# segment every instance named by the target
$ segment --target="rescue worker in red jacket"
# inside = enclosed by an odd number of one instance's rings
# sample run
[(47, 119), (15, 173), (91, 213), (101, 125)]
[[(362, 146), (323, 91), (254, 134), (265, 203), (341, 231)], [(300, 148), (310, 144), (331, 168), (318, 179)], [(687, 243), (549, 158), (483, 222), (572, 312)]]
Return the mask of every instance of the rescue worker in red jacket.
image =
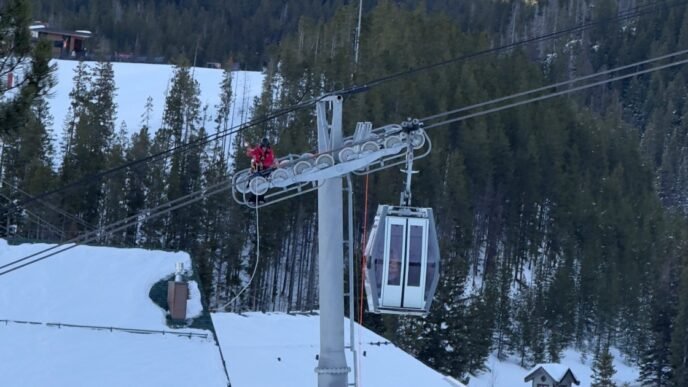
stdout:
[[(251, 164), (252, 178), (258, 175), (267, 176), (270, 174), (270, 170), (275, 166), (275, 157), (268, 138), (263, 138), (261, 142), (258, 146), (251, 148), (249, 144), (245, 143), (247, 156), (251, 157)], [(255, 202), (261, 203), (265, 203), (264, 195), (258, 195), (258, 197), (252, 194), (247, 197), (249, 205)]]
[(272, 168), (274, 166), (275, 160), (274, 154), (271, 148), (268, 138), (263, 138), (259, 146), (252, 148), (247, 144), (245, 144), (247, 148), (246, 151), (247, 156), (251, 157), (251, 170), (254, 172), (258, 172)]

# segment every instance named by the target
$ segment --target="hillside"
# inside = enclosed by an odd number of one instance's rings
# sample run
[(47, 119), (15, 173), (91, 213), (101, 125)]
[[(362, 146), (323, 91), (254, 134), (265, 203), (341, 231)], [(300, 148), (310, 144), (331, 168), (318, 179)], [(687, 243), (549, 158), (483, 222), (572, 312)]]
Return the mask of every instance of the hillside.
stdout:
[[(174, 73), (174, 66), (157, 64), (123, 63), (113, 62), (114, 81), (116, 86), (114, 101), (116, 108), (116, 115), (114, 123), (117, 130), (125, 127), (128, 137), (139, 131), (144, 124), (153, 129), (161, 128), (163, 122), (164, 104)], [(55, 74), (56, 85), (47, 101), (53, 118), (52, 128), (56, 141), (61, 138), (71, 102), (69, 95), (74, 86), (75, 68), (79, 62), (71, 60), (54, 60), (57, 70)], [(231, 110), (228, 123), (229, 127), (237, 126), (249, 120), (254, 101), (261, 93), (263, 76), (260, 72), (237, 71), (232, 73), (232, 91)], [(200, 91), (199, 100), (201, 105), (208, 108), (208, 115), (205, 119), (209, 130), (214, 126), (210, 124), (216, 118), (215, 114), (216, 106), (220, 104), (223, 70), (205, 68), (193, 68), (193, 77), (198, 82)], [(150, 111), (146, 114), (148, 98), (151, 98), (152, 105)], [(85, 62), (92, 67), (95, 62)]]

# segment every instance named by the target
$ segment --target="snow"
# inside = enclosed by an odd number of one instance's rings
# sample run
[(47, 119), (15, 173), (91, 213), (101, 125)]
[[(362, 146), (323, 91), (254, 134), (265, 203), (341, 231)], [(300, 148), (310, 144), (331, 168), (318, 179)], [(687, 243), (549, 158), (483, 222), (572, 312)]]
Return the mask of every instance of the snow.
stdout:
[(201, 297), (200, 290), (196, 281), (188, 281), (189, 295), (190, 300), (187, 303), (187, 309), (186, 313), (188, 318), (193, 318), (197, 317), (201, 315), (203, 311), (203, 307), (201, 301)]
[[(0, 277), (0, 320), (16, 320), (55, 323), (200, 333), (208, 337), (183, 337), (167, 334), (136, 334), (127, 332), (18, 323), (11, 321), (0, 321), (0, 385), (7, 386), (169, 386), (227, 386), (227, 378), (211, 332), (197, 329), (172, 329), (165, 325), (165, 312), (149, 298), (150, 287), (174, 273), (176, 261), (191, 267), (188, 254), (132, 249), (80, 246), (70, 250)], [(52, 246), (43, 244), (29, 244), (10, 246), (0, 239), (0, 265)], [(196, 314), (201, 307), (197, 285), (192, 282), (188, 309)]]
[[(212, 317), (229, 373), (232, 386), (241, 387), (261, 387), (265, 386), (298, 387), (317, 386), (317, 377), (314, 371), (318, 364), (316, 356), (319, 352), (319, 315), (291, 315), (283, 313), (269, 313), (265, 314), (256, 312), (241, 315), (232, 313), (213, 313)], [(356, 330), (357, 337), (354, 344), (361, 342), (359, 356), (361, 360), (360, 367), (361, 386), (390, 387), (451, 387), (458, 387), (462, 385), (429, 368), (382, 337), (362, 327)], [(345, 318), (343, 322), (348, 346), (349, 330), (349, 322)], [(351, 352), (347, 350), (347, 365), (353, 369)], [(349, 375), (349, 381), (353, 383), (354, 377), (352, 371)]]
[[(210, 331), (189, 328), (173, 329), (165, 325), (165, 312), (150, 299), (149, 294), (153, 284), (171, 277), (178, 261), (190, 268), (190, 258), (187, 253), (85, 246), (77, 247), (0, 277), (0, 386), (144, 386), (148, 387), (189, 386), (226, 387), (228, 383), (219, 350)], [(294, 386), (316, 386), (316, 356), (319, 351), (319, 317), (315, 315), (298, 315), (249, 313), (245, 315), (218, 313), (212, 316), (233, 387)], [(358, 328), (356, 344), (360, 341), (361, 386), (389, 386), (466, 387), (458, 382), (431, 369), (379, 336), (364, 328)], [(0, 238), (0, 266), (53, 246), (45, 244), (27, 244), (12, 246)], [(196, 316), (202, 312), (198, 283), (191, 281), (187, 316)], [(165, 335), (157, 333), (132, 333), (106, 327), (166, 331)], [(181, 336), (169, 333), (192, 333), (206, 336)], [(62, 324), (84, 325), (107, 328), (77, 327)], [(348, 364), (352, 366), (351, 354), (347, 350)], [(343, 321), (347, 339), (349, 324)]]
[[(148, 96), (152, 97), (154, 108), (151, 118), (150, 126), (153, 131), (161, 127), (166, 92), (173, 74), (174, 67), (170, 65), (113, 62), (113, 69), (115, 74), (117, 114), (116, 129), (120, 129), (122, 122), (126, 123), (129, 134), (136, 132), (140, 129), (145, 106)], [(263, 74), (259, 72), (240, 71), (232, 73), (232, 82), (234, 101), (229, 123), (232, 127), (248, 121), (254, 98), (258, 96), (262, 89)], [(61, 136), (70, 104), (69, 94), (73, 87), (74, 69), (80, 62), (67, 60), (55, 60), (57, 84), (53, 90), (52, 97), (49, 101), (50, 111), (54, 118), (53, 129), (58, 140)], [(214, 134), (215, 123), (211, 121), (215, 114), (215, 107), (220, 101), (220, 85), (224, 70), (205, 68), (192, 68), (194, 77), (199, 83), (201, 93), (200, 100), (202, 105), (207, 105), (209, 114), (207, 131)], [(95, 62), (86, 62), (89, 67), (95, 66)]]
[(0, 325), (0, 386), (111, 386), (115, 387), (128, 386), (215, 386), (219, 387), (228, 386), (213, 341), (159, 335), (148, 335), (69, 328), (59, 328), (14, 324)]
[[(537, 368), (525, 369), (519, 366), (518, 359), (510, 358), (504, 361), (499, 361), (495, 355), (491, 355), (486, 364), (490, 371), (471, 377), (467, 387), (532, 387), (532, 382), (524, 383), (524, 378)], [(573, 349), (566, 349), (562, 355), (560, 365), (554, 364), (551, 368), (549, 364), (547, 370), (552, 377), (563, 376), (563, 372), (570, 368), (575, 376), (580, 382), (580, 386), (590, 386), (592, 382), (592, 366), (593, 362), (592, 355), (588, 355), (584, 362), (580, 352)], [(623, 362), (622, 357), (618, 350), (611, 348), (611, 352), (614, 357), (614, 367), (616, 371), (614, 379), (618, 386), (627, 381), (633, 387), (640, 385), (636, 382), (639, 375), (638, 369)]]
[[(185, 253), (164, 253), (138, 249), (121, 250), (87, 246), (80, 246), (64, 253), (58, 254), (26, 268), (20, 269), (0, 277), (0, 308), (1, 318), (38, 321), (53, 321), (65, 323), (130, 327), (145, 329), (166, 329), (164, 314), (148, 297), (151, 285), (175, 272), (175, 262), (183, 262), (185, 267), (190, 267), (190, 257)], [(52, 245), (42, 244), (24, 244), (17, 246), (5, 246), (9, 250), (0, 256), (0, 263), (6, 263), (45, 249)]]

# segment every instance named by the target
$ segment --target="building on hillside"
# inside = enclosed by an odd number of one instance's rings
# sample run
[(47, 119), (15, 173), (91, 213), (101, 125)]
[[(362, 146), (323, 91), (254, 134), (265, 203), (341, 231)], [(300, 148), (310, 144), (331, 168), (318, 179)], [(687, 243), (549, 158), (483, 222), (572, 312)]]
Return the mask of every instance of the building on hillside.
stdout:
[(573, 384), (580, 385), (580, 381), (576, 378), (571, 369), (561, 364), (550, 363), (548, 364), (539, 364), (530, 370), (524, 380), (526, 382), (532, 381), (532, 387), (572, 387)]
[(91, 31), (82, 30), (70, 31), (51, 28), (44, 24), (35, 24), (30, 27), (33, 40), (46, 39), (52, 43), (52, 56), (55, 58), (70, 59), (82, 59), (88, 57), (87, 40), (92, 37)]

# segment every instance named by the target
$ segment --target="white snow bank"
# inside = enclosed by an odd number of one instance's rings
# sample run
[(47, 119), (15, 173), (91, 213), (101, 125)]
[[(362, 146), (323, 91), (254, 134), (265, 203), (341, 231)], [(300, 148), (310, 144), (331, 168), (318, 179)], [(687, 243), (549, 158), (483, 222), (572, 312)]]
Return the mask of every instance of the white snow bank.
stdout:
[(200, 290), (196, 281), (188, 281), (189, 293), (189, 299), (187, 303), (187, 310), (186, 312), (187, 318), (194, 318), (200, 316), (203, 311), (203, 307), (201, 301), (201, 297)]

